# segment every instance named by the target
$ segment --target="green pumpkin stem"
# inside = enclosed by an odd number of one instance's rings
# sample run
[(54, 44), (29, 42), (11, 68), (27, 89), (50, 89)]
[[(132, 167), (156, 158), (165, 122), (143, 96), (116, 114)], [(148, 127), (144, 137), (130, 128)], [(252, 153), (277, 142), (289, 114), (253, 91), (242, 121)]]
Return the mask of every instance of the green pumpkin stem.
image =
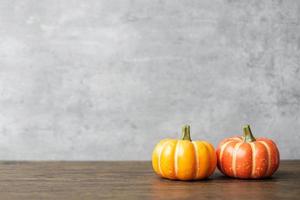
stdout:
[(192, 141), (190, 135), (190, 126), (188, 125), (184, 125), (182, 128), (182, 140), (187, 140)]
[(256, 141), (255, 137), (254, 137), (250, 128), (250, 125), (245, 125), (243, 128), (243, 134), (244, 142), (252, 142)]

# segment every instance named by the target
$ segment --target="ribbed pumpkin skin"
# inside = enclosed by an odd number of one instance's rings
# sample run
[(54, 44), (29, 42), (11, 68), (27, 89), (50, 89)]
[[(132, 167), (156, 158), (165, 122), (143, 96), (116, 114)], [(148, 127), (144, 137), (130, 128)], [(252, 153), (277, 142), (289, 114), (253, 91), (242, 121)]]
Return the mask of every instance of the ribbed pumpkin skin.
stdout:
[(277, 170), (279, 166), (280, 158), (278, 149), (276, 145), (272, 140), (265, 138), (257, 138), (256, 141), (250, 142), (244, 142), (242, 137), (237, 136), (235, 137), (227, 138), (220, 143), (217, 149), (217, 157), (218, 161), (217, 165), (219, 170), (225, 175), (232, 177), (244, 179), (257, 179), (269, 177)]
[(186, 140), (164, 139), (157, 144), (152, 154), (152, 165), (154, 170), (159, 176), (170, 179), (179, 180), (197, 180), (206, 178), (211, 175), (214, 171), (216, 167), (217, 160), (215, 151), (213, 147), (210, 143), (203, 141), (190, 141)]

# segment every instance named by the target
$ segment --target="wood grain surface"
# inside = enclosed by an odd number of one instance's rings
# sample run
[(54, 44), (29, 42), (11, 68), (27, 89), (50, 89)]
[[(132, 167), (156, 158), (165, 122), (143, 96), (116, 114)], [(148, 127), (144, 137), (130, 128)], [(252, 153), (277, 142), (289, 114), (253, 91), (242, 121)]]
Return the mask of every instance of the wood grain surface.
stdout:
[(225, 177), (216, 171), (214, 175), (207, 180), (190, 182), (172, 181), (157, 177), (153, 172), (150, 162), (108, 162), (104, 161), (94, 162), (9, 162), (2, 161), (0, 164), (0, 199), (8, 199), (12, 200), (19, 199), (61, 199), (65, 200), (72, 199), (144, 199), (228, 199), (232, 200), (237, 199), (270, 199), (274, 200), (279, 199), (300, 199), (300, 161), (282, 161), (279, 170), (272, 178), (261, 180), (238, 180)]

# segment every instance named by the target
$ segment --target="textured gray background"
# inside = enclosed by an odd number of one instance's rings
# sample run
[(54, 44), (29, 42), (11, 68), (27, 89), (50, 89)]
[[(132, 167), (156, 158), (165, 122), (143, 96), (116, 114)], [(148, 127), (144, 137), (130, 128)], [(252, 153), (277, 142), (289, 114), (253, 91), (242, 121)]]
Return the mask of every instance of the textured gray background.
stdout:
[(265, 0), (250, 1), (174, 0), (132, 0), (106, 1), (92, 0), (72, 1), (68, 0), (22, 1), (0, 0), (0, 159), (22, 159), (109, 160), (132, 159), (146, 160), (150, 159), (152, 149), (159, 140), (166, 137), (179, 137), (181, 125), (187, 123), (192, 124), (192, 139), (204, 139), (210, 141), (215, 145), (226, 136), (241, 134), (241, 126), (245, 123), (252, 124), (255, 135), (270, 137), (277, 142), (283, 159), (293, 159), (300, 158), (300, 14), (300, 0), (275, 1)]

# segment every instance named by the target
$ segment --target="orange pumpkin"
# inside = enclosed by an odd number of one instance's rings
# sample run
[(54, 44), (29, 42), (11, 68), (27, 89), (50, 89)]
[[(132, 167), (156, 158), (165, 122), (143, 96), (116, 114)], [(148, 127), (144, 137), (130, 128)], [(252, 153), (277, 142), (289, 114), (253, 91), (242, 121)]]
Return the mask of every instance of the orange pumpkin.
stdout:
[(181, 140), (171, 139), (164, 139), (159, 142), (154, 149), (152, 156), (152, 165), (154, 170), (159, 176), (170, 179), (179, 180), (195, 180), (207, 178), (209, 176), (214, 172), (217, 163), (215, 150), (211, 144), (205, 141), (191, 141), (190, 134), (190, 126), (187, 125), (182, 128), (182, 133), (183, 135)]
[(224, 174), (230, 177), (233, 177), (247, 179), (256, 179), (269, 177), (278, 169), (280, 160), (279, 157), (279, 153), (278, 149), (276, 145), (272, 140), (265, 138), (254, 138), (249, 125), (245, 125), (243, 129), (244, 133), (243, 137), (236, 136), (225, 139), (220, 143), (217, 149), (218, 169)]

